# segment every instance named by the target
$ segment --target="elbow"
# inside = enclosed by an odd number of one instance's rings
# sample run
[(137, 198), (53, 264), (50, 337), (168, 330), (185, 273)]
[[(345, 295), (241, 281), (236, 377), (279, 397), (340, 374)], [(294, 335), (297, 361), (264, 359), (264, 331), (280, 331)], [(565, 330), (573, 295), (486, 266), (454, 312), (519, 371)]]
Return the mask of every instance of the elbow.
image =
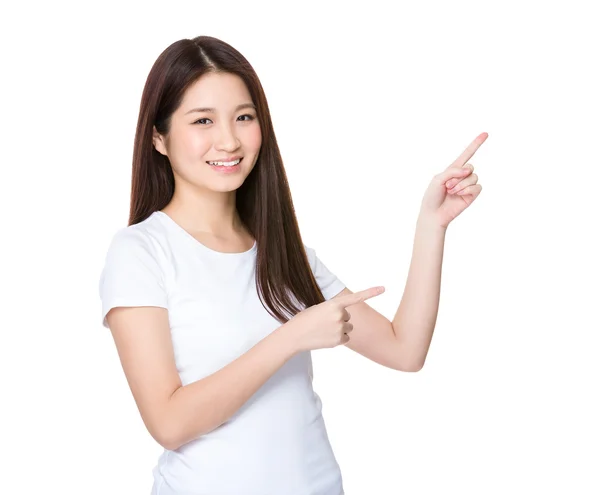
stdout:
[(397, 369), (404, 372), (418, 372), (424, 367), (425, 357), (415, 352), (412, 352), (410, 348), (401, 346), (400, 350), (397, 354), (398, 358), (397, 359), (398, 364)]
[(174, 393), (172, 394), (167, 404), (161, 409), (159, 414), (154, 418), (153, 429), (148, 428), (152, 436), (157, 443), (167, 450), (176, 450), (183, 445), (182, 438), (183, 432), (181, 427), (182, 421), (175, 414), (174, 406), (172, 401)]
[(158, 443), (165, 449), (170, 451), (174, 451), (178, 449), (181, 445), (180, 443), (173, 440), (169, 440), (171, 441), (163, 441)]
[(407, 372), (416, 372), (420, 371), (423, 367), (425, 362), (411, 363), (404, 361), (402, 361), (397, 368), (398, 371)]
[(161, 433), (153, 437), (164, 449), (173, 451), (178, 449), (192, 440), (204, 435), (205, 430), (203, 430), (190, 436), (190, 433), (185, 431), (178, 425), (168, 424), (170, 425), (163, 425), (163, 428), (158, 431)]
[(164, 428), (160, 429), (152, 435), (156, 442), (162, 447), (167, 450), (174, 450), (178, 449), (181, 445), (178, 434), (171, 428)]
[(181, 432), (175, 432), (171, 431), (170, 433), (165, 432), (162, 436), (158, 437), (154, 437), (157, 442), (164, 448), (167, 450), (173, 451), (178, 449), (189, 442), (193, 439), (198, 438), (205, 433), (196, 435), (192, 438), (185, 438)]
[(181, 446), (180, 441), (180, 432), (176, 425), (175, 425), (166, 414), (159, 418), (154, 418), (155, 422), (147, 422), (146, 424), (148, 431), (155, 441), (162, 447), (167, 450), (175, 450)]

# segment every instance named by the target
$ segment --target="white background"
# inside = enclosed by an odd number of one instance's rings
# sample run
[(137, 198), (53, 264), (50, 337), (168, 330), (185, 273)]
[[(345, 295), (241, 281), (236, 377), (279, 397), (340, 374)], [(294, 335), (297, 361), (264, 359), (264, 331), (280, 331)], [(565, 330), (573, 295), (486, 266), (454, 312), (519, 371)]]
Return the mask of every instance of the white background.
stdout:
[(481, 131), (490, 136), (471, 160), (483, 189), (478, 199), (449, 226), (445, 246), (440, 309), (432, 344), (423, 370), (406, 374), (382, 367), (343, 346), (314, 352), (315, 388), (323, 400), (323, 413), (348, 495), (427, 494), (600, 494), (598, 263), (600, 80), (598, 73), (599, 20), (591, 2), (520, 2), (367, 2), (350, 6), (345, 2), (142, 2), (86, 3), (32, 2), (2, 9), (2, 118), (2, 327), (1, 492), (13, 494), (150, 494), (152, 470), (162, 449), (144, 427), (128, 387), (109, 331), (101, 326), (98, 280), (111, 236), (128, 221), (132, 147), (141, 93), (150, 68), (160, 53), (174, 41), (203, 34), (219, 37), (241, 51), (255, 68), (265, 89), (305, 242), (352, 291), (384, 284), (386, 292), (368, 302), (388, 318), (393, 318), (404, 291), (419, 204), (430, 180), (449, 165)]

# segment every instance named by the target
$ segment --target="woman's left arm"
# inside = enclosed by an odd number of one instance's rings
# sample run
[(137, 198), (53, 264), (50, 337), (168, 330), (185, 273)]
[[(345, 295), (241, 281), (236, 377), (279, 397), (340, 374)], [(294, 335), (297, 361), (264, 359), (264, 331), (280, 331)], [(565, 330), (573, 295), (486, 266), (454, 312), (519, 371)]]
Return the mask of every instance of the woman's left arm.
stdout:
[(417, 224), (413, 247), (413, 252), (404, 292), (398, 309), (392, 321), (392, 327), (402, 354), (403, 366), (416, 371), (420, 370), (424, 364), (430, 345), (436, 323), (439, 306), (442, 263), (446, 229), (434, 223), (430, 222), (427, 218), (419, 217)]
[[(372, 360), (388, 367), (404, 371), (419, 371), (424, 364), (434, 331), (439, 307), (442, 263), (446, 230), (451, 222), (467, 208), (479, 195), (482, 189), (472, 164), (467, 162), (487, 138), (488, 134), (484, 132), (477, 137), (450, 166), (433, 178), (423, 198), (417, 224), (410, 267), (403, 296), (392, 322), (364, 302), (348, 308), (354, 329), (346, 346)], [(351, 293), (347, 288), (340, 295)]]
[(423, 198), (417, 224), (411, 263), (403, 297), (392, 323), (393, 328), (404, 354), (404, 358), (411, 368), (422, 368), (430, 345), (436, 322), (439, 306), (442, 263), (446, 230), (451, 222), (463, 212), (479, 195), (482, 189), (481, 185), (477, 183), (478, 177), (474, 172), (474, 166), (467, 162), (487, 139), (488, 134), (484, 132), (477, 136), (453, 163), (433, 178)]

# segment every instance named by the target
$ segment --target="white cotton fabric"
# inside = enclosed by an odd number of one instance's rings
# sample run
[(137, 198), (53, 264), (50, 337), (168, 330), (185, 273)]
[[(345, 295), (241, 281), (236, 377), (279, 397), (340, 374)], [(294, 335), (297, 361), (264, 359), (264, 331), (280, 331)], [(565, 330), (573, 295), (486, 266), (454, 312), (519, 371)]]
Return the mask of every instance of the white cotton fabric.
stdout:
[[(177, 370), (184, 386), (214, 373), (243, 354), (281, 325), (260, 303), (255, 282), (256, 244), (248, 251), (241, 253), (223, 253), (212, 250), (200, 243), (165, 213), (156, 210), (145, 221), (117, 230), (109, 246), (99, 284), (102, 307), (102, 325), (108, 328), (105, 318), (110, 309), (120, 306), (155, 306), (167, 308)], [(154, 480), (151, 495), (340, 495), (344, 493), (340, 469), (328, 439), (319, 395), (312, 389), (313, 372), (311, 352), (303, 352), (290, 359), (223, 425), (175, 450), (164, 450), (152, 471)], [(317, 258), (315, 250), (304, 245), (312, 271), (326, 299), (330, 299), (344, 289), (344, 284)]]

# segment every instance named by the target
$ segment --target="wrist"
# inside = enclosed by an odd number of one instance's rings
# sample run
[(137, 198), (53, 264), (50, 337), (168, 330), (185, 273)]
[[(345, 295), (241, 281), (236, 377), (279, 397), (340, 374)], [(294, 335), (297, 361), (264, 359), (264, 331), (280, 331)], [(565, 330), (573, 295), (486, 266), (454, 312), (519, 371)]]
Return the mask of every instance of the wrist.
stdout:
[(419, 214), (417, 221), (417, 227), (432, 230), (438, 231), (442, 233), (446, 233), (447, 227), (440, 224), (433, 216), (429, 216), (424, 214)]
[(271, 335), (275, 345), (280, 351), (284, 353), (286, 360), (296, 355), (300, 350), (293, 333), (288, 325), (289, 321), (288, 322), (275, 329)]

